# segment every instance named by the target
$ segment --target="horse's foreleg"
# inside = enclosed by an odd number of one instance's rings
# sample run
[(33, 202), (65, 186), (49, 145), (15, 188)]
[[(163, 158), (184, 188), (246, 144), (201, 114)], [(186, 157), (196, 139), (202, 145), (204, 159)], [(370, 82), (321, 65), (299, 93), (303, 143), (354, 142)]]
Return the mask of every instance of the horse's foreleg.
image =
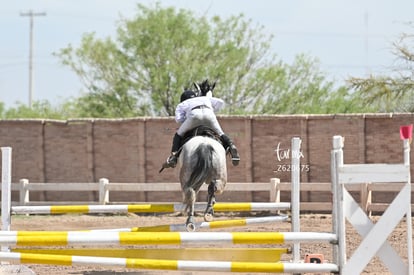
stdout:
[(213, 207), (216, 201), (215, 200), (215, 192), (217, 191), (216, 182), (214, 179), (213, 181), (211, 181), (208, 187), (208, 188), (207, 206), (204, 215), (204, 220), (207, 221), (212, 221), (213, 219), (214, 213), (214, 209)]

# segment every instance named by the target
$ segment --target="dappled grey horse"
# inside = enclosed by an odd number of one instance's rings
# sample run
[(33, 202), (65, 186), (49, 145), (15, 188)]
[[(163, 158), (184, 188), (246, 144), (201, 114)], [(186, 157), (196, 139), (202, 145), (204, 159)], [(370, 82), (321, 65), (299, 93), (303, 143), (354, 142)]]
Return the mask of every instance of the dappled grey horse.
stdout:
[(179, 160), (180, 170), (180, 181), (183, 194), (183, 202), (186, 207), (187, 215), (186, 227), (188, 231), (195, 231), (194, 216), (194, 207), (197, 195), (200, 189), (203, 184), (208, 184), (208, 191), (207, 206), (204, 215), (204, 221), (212, 221), (214, 213), (213, 206), (215, 202), (215, 194), (221, 194), (224, 190), (227, 180), (226, 153), (221, 143), (212, 137), (204, 136), (195, 136), (184, 144)]

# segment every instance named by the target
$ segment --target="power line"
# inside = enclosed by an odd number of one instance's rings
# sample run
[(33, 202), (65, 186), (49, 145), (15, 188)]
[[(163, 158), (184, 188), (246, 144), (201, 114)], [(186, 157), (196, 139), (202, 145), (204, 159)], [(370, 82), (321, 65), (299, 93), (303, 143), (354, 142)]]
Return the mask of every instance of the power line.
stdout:
[(29, 108), (33, 107), (32, 106), (32, 102), (33, 84), (33, 34), (34, 16), (46, 16), (46, 12), (34, 12), (31, 10), (27, 11), (29, 12), (22, 12), (21, 11), (20, 16), (26, 16), (30, 17), (30, 25), (29, 44), (30, 42), (29, 49)]

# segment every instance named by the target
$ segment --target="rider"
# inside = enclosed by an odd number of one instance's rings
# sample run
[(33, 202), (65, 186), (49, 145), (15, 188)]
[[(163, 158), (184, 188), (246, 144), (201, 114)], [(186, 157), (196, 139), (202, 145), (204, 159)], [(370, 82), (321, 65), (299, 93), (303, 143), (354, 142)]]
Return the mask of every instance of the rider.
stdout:
[(216, 117), (215, 112), (221, 110), (224, 106), (224, 100), (211, 96), (197, 96), (195, 92), (190, 90), (187, 90), (182, 93), (179, 104), (177, 105), (175, 113), (175, 119), (177, 123), (181, 124), (174, 136), (172, 146), (171, 155), (164, 164), (163, 167), (168, 168), (173, 168), (177, 165), (178, 152), (182, 144), (183, 137), (186, 132), (198, 126), (206, 125), (215, 131), (219, 135), (225, 149), (228, 149), (232, 157), (232, 164), (235, 166), (239, 164), (240, 158), (236, 147), (233, 142), (223, 131)]

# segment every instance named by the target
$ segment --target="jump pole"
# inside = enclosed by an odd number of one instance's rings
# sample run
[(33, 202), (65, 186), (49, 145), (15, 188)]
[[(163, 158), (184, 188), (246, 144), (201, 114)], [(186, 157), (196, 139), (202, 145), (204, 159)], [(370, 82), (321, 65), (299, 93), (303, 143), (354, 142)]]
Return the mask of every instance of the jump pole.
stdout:
[[(319, 242), (336, 243), (337, 239), (336, 235), (331, 233), (307, 232), (157, 232), (155, 235), (154, 232), (69, 232), (62, 231), (60, 232), (55, 231), (51, 232), (35, 231), (30, 235), (21, 235), (17, 230), (4, 233), (8, 235), (0, 235), (0, 245), (17, 246), (56, 246), (79, 245), (174, 245), (197, 244), (213, 243), (222, 244), (231, 244), (235, 245), (242, 244), (280, 244), (300, 242), (306, 242), (310, 243)], [(14, 233), (12, 236), (10, 232)]]
[[(243, 219), (226, 220), (222, 220), (207, 222), (200, 222), (196, 223), (196, 228), (201, 229), (215, 229), (222, 228), (237, 227), (267, 223), (288, 221), (288, 216), (270, 216), (268, 217), (249, 218)], [(135, 232), (175, 232), (186, 231), (186, 224), (173, 224), (171, 225), (164, 225), (141, 227), (124, 228), (114, 229), (105, 229), (91, 230), (96, 232), (105, 231), (112, 231)]]
[[(142, 204), (120, 205), (67, 205), (45, 206), (15, 206), (11, 207), (12, 214), (60, 214), (75, 213), (79, 214), (106, 213), (167, 213), (182, 212), (186, 207), (181, 203), (174, 203), (172, 204)], [(286, 210), (290, 209), (290, 203), (243, 203), (216, 203), (213, 209), (217, 212), (243, 212), (266, 211), (273, 211)], [(200, 203), (195, 205), (195, 211), (204, 211), (206, 207), (206, 203)]]
[[(271, 216), (267, 217), (263, 217), (242, 219), (228, 220), (221, 220), (209, 222), (202, 222), (196, 223), (197, 228), (202, 229), (213, 229), (235, 227), (277, 222), (282, 222), (288, 220), (288, 216)], [(171, 225), (166, 225), (150, 226), (142, 227), (120, 228), (102, 229), (90, 230), (86, 230), (66, 231), (69, 232), (136, 232), (181, 232), (186, 231), (186, 224), (173, 224)], [(20, 236), (25, 235), (38, 235), (59, 234), (63, 231), (18, 231)], [(0, 232), (0, 236), (12, 236), (16, 235), (16, 231), (4, 231)]]
[(202, 248), (185, 247), (175, 248), (118, 248), (89, 247), (85, 248), (70, 248), (60, 249), (62, 248), (23, 249), (17, 248), (12, 250), (12, 252), (39, 254), (61, 255), (80, 256), (108, 257), (125, 258), (155, 259), (162, 260), (178, 260), (221, 261), (271, 262), (279, 262), (283, 254), (289, 253), (289, 248), (246, 248), (248, 247), (238, 248), (210, 247)]
[(133, 259), (102, 257), (75, 256), (59, 255), (44, 255), (27, 253), (4, 252), (0, 252), (0, 260), (4, 260), (21, 263), (45, 264), (58, 265), (73, 265), (71, 266), (85, 265), (112, 266), (135, 269), (175, 270), (184, 271), (203, 271), (226, 272), (255, 272), (278, 273), (337, 272), (339, 268), (334, 264), (322, 264), (290, 263), (248, 262), (211, 261), (156, 260), (150, 259)]

